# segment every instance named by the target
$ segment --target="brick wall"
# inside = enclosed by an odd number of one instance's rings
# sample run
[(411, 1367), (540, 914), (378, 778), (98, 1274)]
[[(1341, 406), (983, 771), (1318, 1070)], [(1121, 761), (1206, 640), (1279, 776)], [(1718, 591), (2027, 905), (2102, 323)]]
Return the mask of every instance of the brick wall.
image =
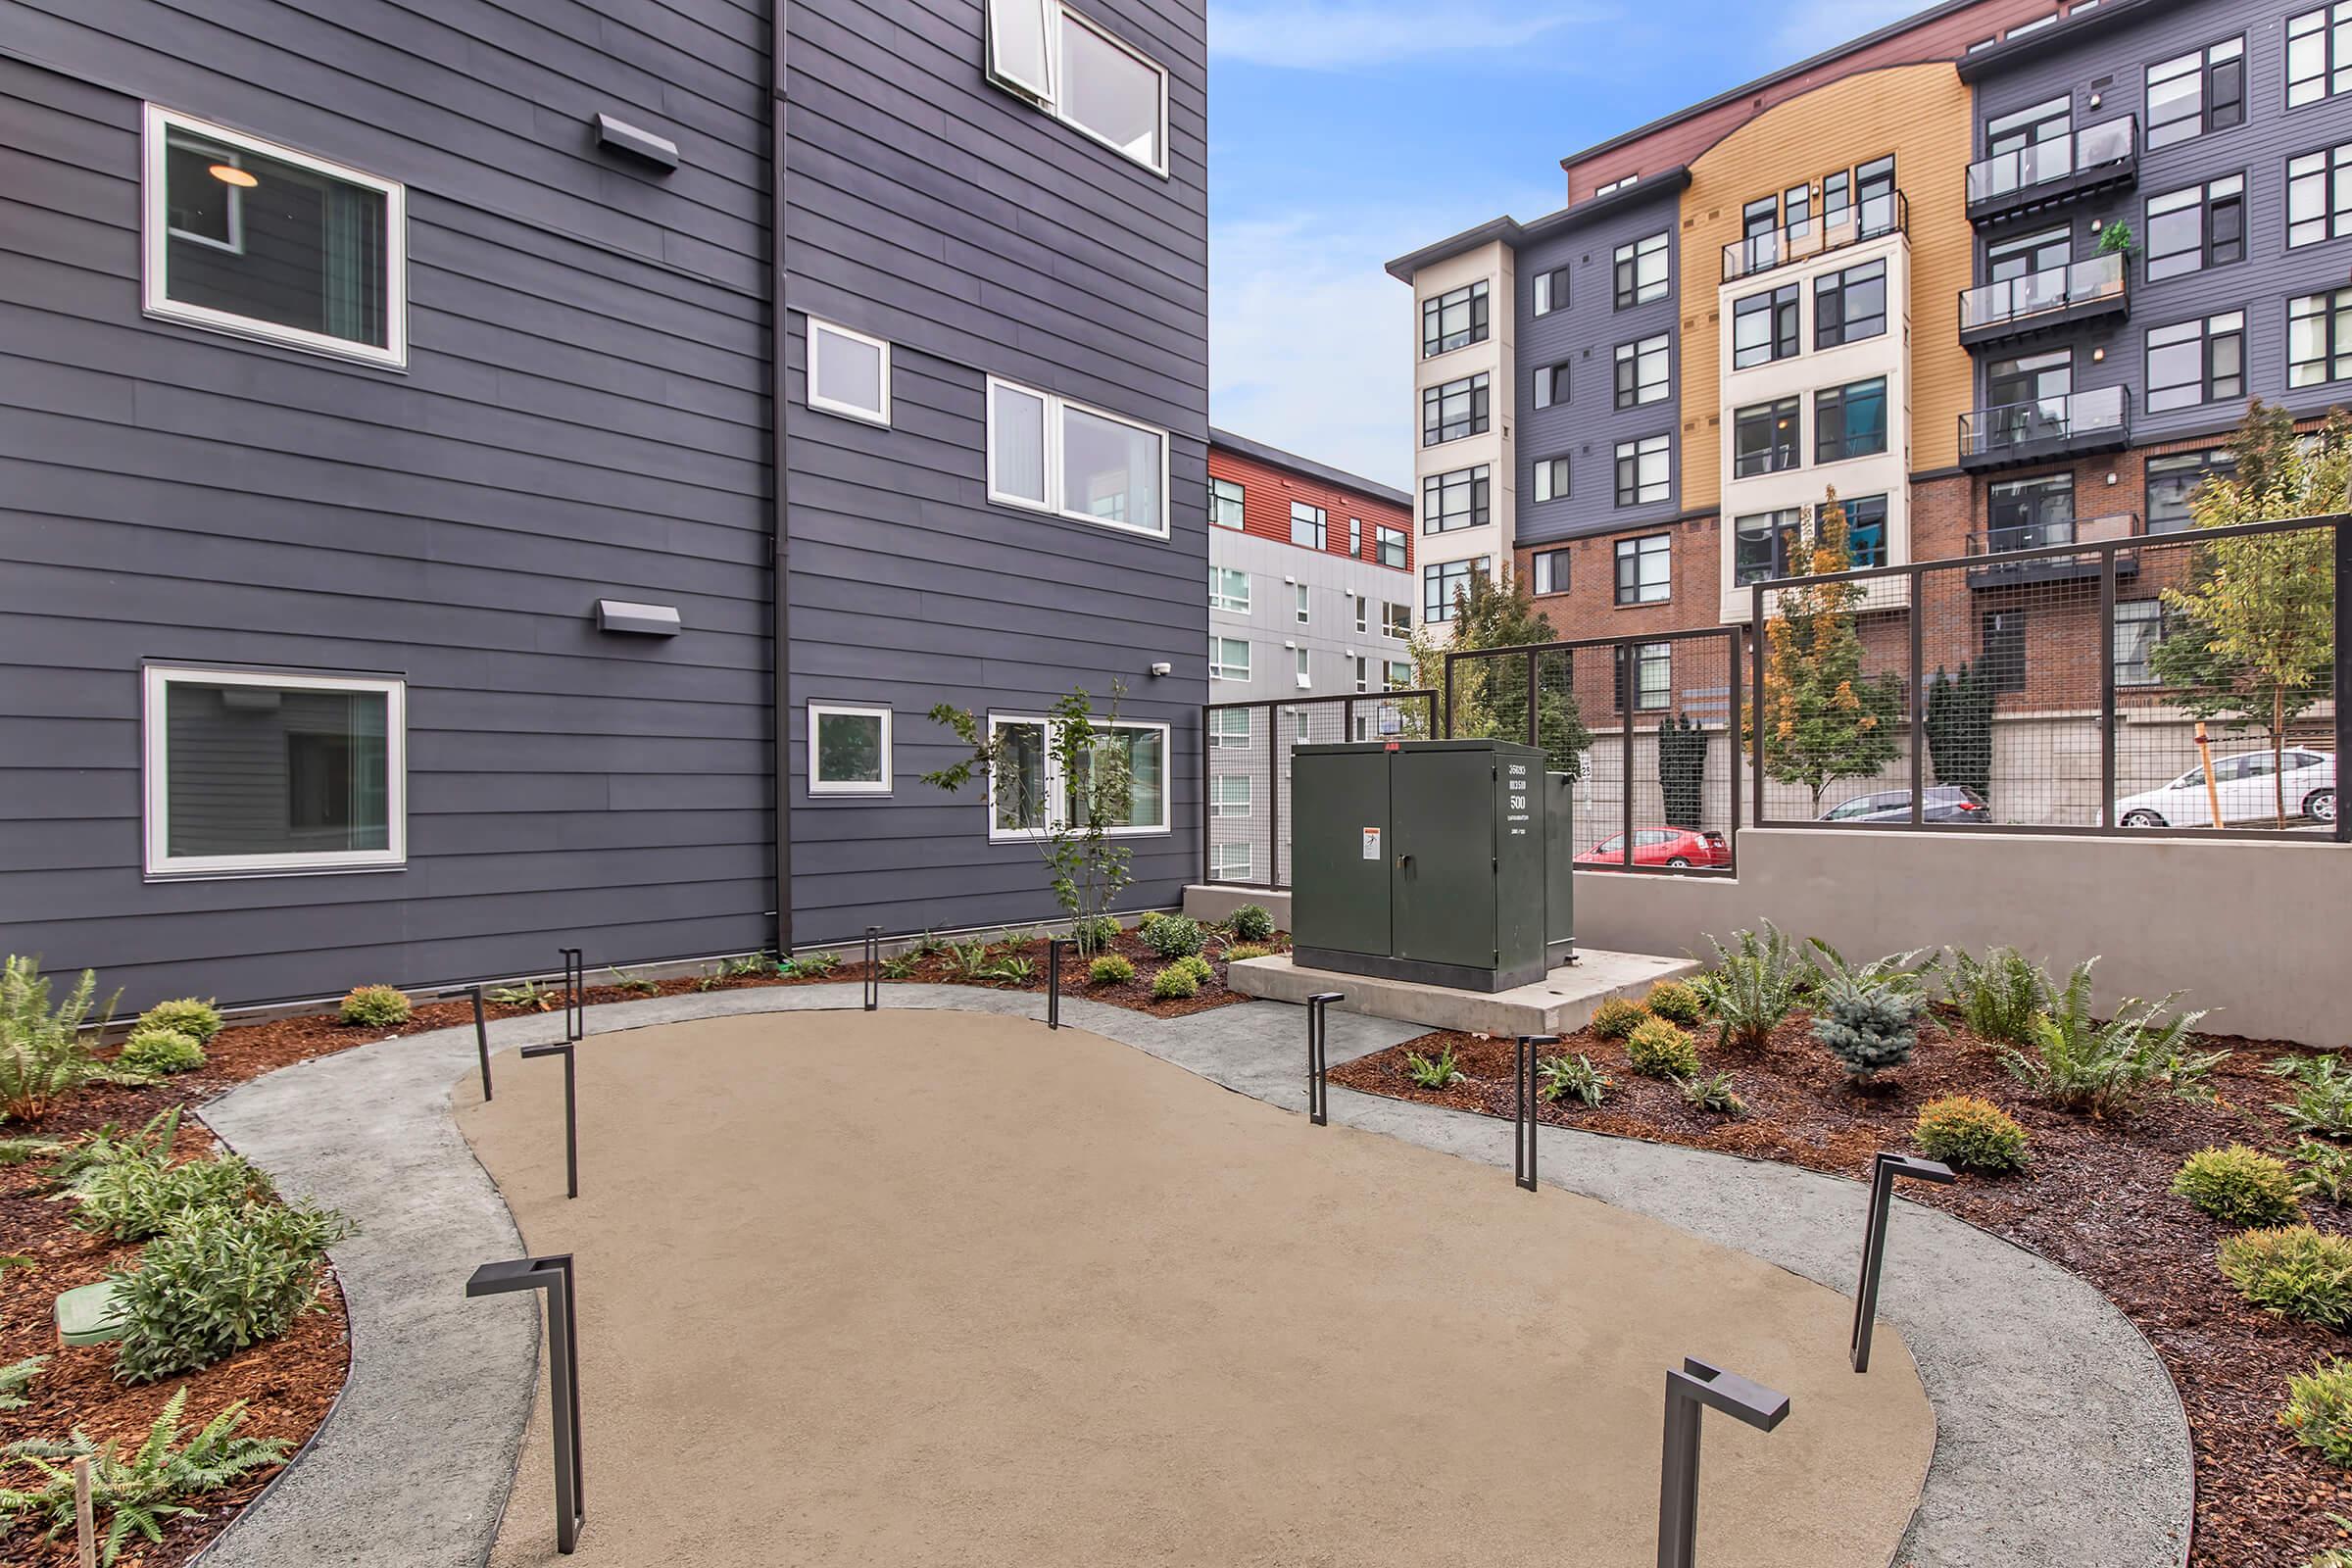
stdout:
[[(1715, 625), (1721, 574), (1720, 521), (1712, 515), (1515, 552), (1514, 568), (1521, 582), (1533, 585), (1533, 558), (1538, 551), (1566, 550), (1570, 559), (1569, 591), (1539, 596), (1534, 601), (1562, 640), (1627, 636)], [(1615, 549), (1617, 540), (1669, 531), (1673, 536), (1670, 598), (1666, 603), (1621, 607), (1615, 604)]]
[(1236, 481), (1244, 487), (1245, 532), (1287, 544), (1291, 538), (1291, 508), (1294, 501), (1321, 507), (1326, 514), (1326, 554), (1349, 557), (1349, 518), (1359, 518), (1363, 525), (1355, 559), (1378, 565), (1375, 526), (1395, 527), (1405, 536), (1407, 564), (1397, 571), (1399, 586), (1395, 598), (1417, 604), (1417, 594), (1409, 589), (1415, 554), (1411, 509), (1372, 495), (1340, 487), (1312, 477), (1280, 468), (1212, 445), (1207, 456), (1210, 478)]

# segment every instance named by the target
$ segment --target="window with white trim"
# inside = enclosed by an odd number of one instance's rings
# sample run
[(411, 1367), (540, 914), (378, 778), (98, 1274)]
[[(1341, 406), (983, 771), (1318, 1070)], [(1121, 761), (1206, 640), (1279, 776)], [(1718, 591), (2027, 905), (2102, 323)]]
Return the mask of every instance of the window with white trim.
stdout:
[(1393, 640), (1407, 640), (1411, 631), (1411, 610), (1408, 604), (1394, 602), (1383, 602), (1383, 635)]
[(1210, 608), (1240, 613), (1250, 612), (1251, 600), (1250, 575), (1245, 569), (1213, 566), (1208, 569)]
[(808, 325), (808, 407), (855, 419), (886, 426), (890, 425), (891, 346), (887, 341), (809, 316)]
[(1211, 522), (1215, 525), (1241, 531), (1245, 525), (1245, 488), (1241, 483), (1227, 479), (1216, 478), (1211, 480)]
[(1164, 430), (993, 376), (988, 378), (987, 492), (989, 501), (1164, 538), (1168, 532), (1166, 510), (1168, 437)]
[(1413, 666), (1409, 661), (1387, 661), (1385, 666), (1385, 689), (1389, 691), (1410, 690), (1413, 685)]
[(1310, 689), (1309, 650), (1303, 647), (1294, 649), (1294, 669), (1296, 686), (1300, 689)]
[(1250, 646), (1246, 638), (1213, 637), (1210, 644), (1211, 650), (1209, 676), (1211, 681), (1249, 681), (1250, 672)]
[(2352, 90), (2352, 0), (2338, 0), (2335, 4), (2289, 17), (2286, 25), (2286, 105), (2292, 109)]
[(888, 795), (892, 789), (892, 715), (889, 708), (810, 702), (808, 706), (808, 788), (811, 795)]
[(1368, 693), (1368, 660), (1362, 656), (1353, 656), (1351, 660), (1353, 669), (1354, 691), (1359, 694)]
[(1251, 775), (1246, 773), (1217, 773), (1212, 777), (1211, 815), (1217, 817), (1248, 816), (1252, 809), (1253, 792)]
[[(990, 838), (1000, 840), (1084, 824), (1092, 760), (1084, 759), (1076, 776), (1067, 775), (1053, 741), (1054, 722), (1040, 716), (991, 714), (991, 739), (997, 744), (999, 761), (990, 778)], [(1098, 819), (1106, 834), (1127, 835), (1167, 832), (1169, 828), (1167, 791), (1168, 725), (1124, 721), (1097, 721), (1093, 754), (1115, 757), (1126, 767), (1130, 782), (1121, 806)]]
[(365, 363), (401, 368), (407, 361), (405, 187), (398, 183), (150, 104), (144, 110), (143, 245), (145, 313), (152, 317)]
[(1305, 583), (1294, 584), (1295, 608), (1295, 622), (1302, 625), (1310, 623), (1310, 606), (1309, 589)]
[(146, 871), (149, 876), (259, 874), (391, 868), (405, 864), (405, 682), (397, 678), (301, 675), (157, 664), (143, 670)]
[(1214, 710), (1209, 715), (1209, 743), (1212, 750), (1242, 749), (1250, 746), (1252, 734), (1250, 710), (1244, 708)]
[(1248, 881), (1253, 876), (1252, 847), (1249, 842), (1214, 843), (1210, 847), (1210, 878), (1217, 881)]
[(1594, 191), (1594, 197), (1603, 196), (1635, 184), (1641, 176), (1637, 172), (1623, 175), (1613, 180), (1597, 185)]
[(1168, 172), (1168, 76), (1163, 67), (1071, 7), (1049, 0), (987, 0), (987, 74), (994, 83), (1048, 111), (1066, 123), (1165, 177)]

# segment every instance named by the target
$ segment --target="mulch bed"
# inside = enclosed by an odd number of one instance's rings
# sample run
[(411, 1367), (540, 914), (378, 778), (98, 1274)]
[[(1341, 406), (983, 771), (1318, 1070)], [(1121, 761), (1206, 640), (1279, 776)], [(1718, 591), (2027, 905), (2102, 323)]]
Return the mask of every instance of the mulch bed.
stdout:
[[(2286, 1379), (2327, 1355), (2352, 1352), (2348, 1336), (2274, 1316), (2246, 1304), (2216, 1267), (2216, 1246), (2230, 1231), (2168, 1191), (2181, 1160), (2200, 1149), (2238, 1142), (2276, 1151), (2294, 1142), (2271, 1103), (2288, 1099), (2288, 1085), (2259, 1071), (2266, 1062), (2304, 1049), (2277, 1042), (2206, 1037), (2233, 1054), (2208, 1081), (2223, 1102), (2212, 1106), (2159, 1098), (2127, 1121), (2052, 1109), (2025, 1097), (1991, 1048), (1940, 1008), (1910, 1063), (1864, 1093), (1812, 1038), (1802, 1013), (1784, 1023), (1762, 1051), (1711, 1047), (1711, 1027), (1698, 1033), (1707, 1071), (1730, 1071), (1749, 1113), (1737, 1121), (1687, 1106), (1674, 1084), (1633, 1074), (1620, 1046), (1583, 1033), (1564, 1038), (1558, 1051), (1588, 1055), (1613, 1082), (1602, 1107), (1543, 1104), (1545, 1124), (1711, 1150), (1865, 1179), (1877, 1151), (1909, 1149), (1911, 1128), (1923, 1103), (1945, 1094), (1973, 1094), (2001, 1105), (2031, 1133), (2031, 1169), (2005, 1178), (1965, 1174), (1954, 1187), (1905, 1184), (1904, 1197), (1937, 1206), (2069, 1268), (2101, 1290), (2153, 1343), (2180, 1390), (2193, 1434), (2197, 1491), (2193, 1568), (2298, 1568), (2312, 1552), (2352, 1542), (2327, 1515), (2352, 1512), (2352, 1476), (2291, 1441), (2274, 1419), (2286, 1397)], [(1331, 1079), (1353, 1089), (1510, 1118), (1513, 1042), (1439, 1031), (1332, 1070)], [(1467, 1079), (1440, 1092), (1416, 1087), (1405, 1070), (1408, 1052), (1430, 1056), (1450, 1043)], [(2305, 1208), (2323, 1231), (2352, 1227), (2352, 1209), (2316, 1198)]]

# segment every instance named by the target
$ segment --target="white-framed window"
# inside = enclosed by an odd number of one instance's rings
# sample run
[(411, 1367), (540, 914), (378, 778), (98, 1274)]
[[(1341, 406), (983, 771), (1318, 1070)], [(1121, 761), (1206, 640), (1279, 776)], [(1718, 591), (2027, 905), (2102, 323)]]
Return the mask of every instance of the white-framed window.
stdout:
[(812, 317), (808, 317), (808, 405), (813, 409), (887, 427), (891, 421), (891, 346), (887, 341)]
[(1252, 740), (1251, 713), (1247, 708), (1216, 709), (1209, 715), (1209, 743), (1212, 750), (1249, 748)]
[(987, 493), (989, 501), (1162, 538), (1167, 537), (1168, 436), (1164, 430), (993, 376), (987, 379), (988, 416)]
[(1249, 842), (1215, 843), (1210, 848), (1210, 875), (1213, 881), (1248, 881), (1253, 876), (1252, 847)]
[(1247, 639), (1223, 637), (1211, 638), (1211, 654), (1209, 675), (1211, 681), (1249, 681), (1250, 672), (1250, 646)]
[(810, 795), (888, 795), (892, 789), (892, 711), (886, 707), (811, 702), (807, 705), (808, 762), (808, 788)]
[(143, 754), (146, 873), (149, 877), (249, 875), (397, 868), (405, 863), (405, 681), (394, 677), (315, 675), (152, 664), (143, 671)]
[(1368, 597), (1360, 594), (1351, 595), (1355, 632), (1361, 634), (1368, 632)]
[(142, 220), (145, 312), (147, 316), (392, 368), (406, 366), (407, 354), (405, 191), (401, 184), (149, 103), (144, 109)]
[(1222, 478), (1214, 478), (1211, 482), (1211, 524), (1239, 531), (1245, 528), (1245, 487), (1240, 482)]
[(1213, 566), (1208, 568), (1209, 604), (1212, 609), (1244, 613), (1249, 612), (1251, 601), (1250, 580), (1248, 571), (1238, 568)]
[(1066, 123), (1166, 178), (1168, 172), (1168, 76), (1163, 67), (1077, 11), (1053, 0), (987, 0), (988, 74), (992, 81), (1040, 106)]
[(1309, 650), (1303, 647), (1298, 647), (1294, 650), (1294, 668), (1296, 685), (1300, 689), (1310, 689)]
[[(1079, 777), (1066, 776), (1053, 743), (1053, 721), (1041, 716), (990, 714), (991, 738), (1003, 743), (1000, 768), (990, 776), (990, 838), (997, 840), (1019, 838), (1075, 822), (1084, 808), (1089, 784), (1082, 766)], [(1096, 753), (1117, 748), (1132, 775), (1124, 808), (1101, 822), (1106, 834), (1123, 836), (1168, 832), (1168, 725), (1123, 720), (1096, 723)]]
[(1212, 777), (1211, 813), (1214, 817), (1245, 817), (1250, 814), (1253, 805), (1252, 777), (1247, 773), (1218, 773)]
[(1407, 640), (1411, 631), (1411, 609), (1408, 604), (1394, 602), (1383, 602), (1383, 635), (1394, 640)]
[(1388, 661), (1386, 664), (1386, 689), (1390, 691), (1409, 690), (1413, 684), (1413, 666), (1409, 661)]
[(1353, 559), (1362, 559), (1362, 523), (1360, 518), (1351, 516), (1348, 520), (1348, 554)]
[(1368, 693), (1369, 687), (1369, 662), (1364, 656), (1352, 656), (1351, 661), (1353, 671), (1353, 691), (1358, 694)]
[(1302, 583), (1298, 583), (1294, 585), (1295, 621), (1298, 624), (1310, 624), (1310, 603), (1308, 586)]

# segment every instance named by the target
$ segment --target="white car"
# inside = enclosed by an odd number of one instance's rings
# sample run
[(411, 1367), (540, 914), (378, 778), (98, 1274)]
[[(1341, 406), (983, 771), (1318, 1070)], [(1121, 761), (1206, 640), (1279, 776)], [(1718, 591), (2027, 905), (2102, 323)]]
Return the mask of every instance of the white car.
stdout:
[[(2286, 813), (2328, 823), (2336, 819), (2335, 760), (2331, 755), (2290, 745), (2282, 754), (2283, 779), (2274, 777), (2275, 757), (2270, 750), (2233, 755), (2214, 760), (2214, 787), (2224, 822), (2274, 822), (2282, 797)], [(2199, 765), (2164, 786), (2118, 801), (2118, 819), (2127, 827), (2212, 826), (2213, 822), (2204, 767)]]

